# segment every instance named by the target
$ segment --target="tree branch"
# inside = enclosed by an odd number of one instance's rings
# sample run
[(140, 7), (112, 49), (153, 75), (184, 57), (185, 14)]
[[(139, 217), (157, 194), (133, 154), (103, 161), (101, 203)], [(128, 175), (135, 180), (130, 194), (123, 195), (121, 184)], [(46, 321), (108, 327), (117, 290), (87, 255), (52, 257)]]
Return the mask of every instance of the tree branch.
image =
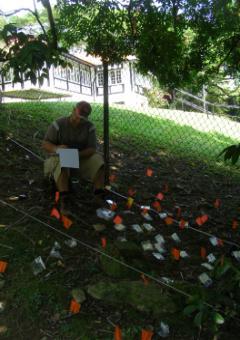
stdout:
[(8, 13), (4, 13), (4, 12), (0, 10), (0, 16), (9, 17), (14, 15), (20, 12), (21, 11), (25, 11), (29, 12), (35, 17), (41, 28), (43, 32), (46, 37), (47, 40), (48, 38), (48, 37), (44, 27), (41, 21), (40, 20), (38, 13), (39, 12), (32, 11), (31, 9), (27, 8), (22, 8), (18, 9)]
[(49, 0), (41, 0), (42, 5), (46, 8), (48, 14), (48, 18), (52, 35), (52, 38), (53, 48), (57, 49), (58, 47), (58, 41), (56, 28), (55, 23), (53, 16), (52, 9)]

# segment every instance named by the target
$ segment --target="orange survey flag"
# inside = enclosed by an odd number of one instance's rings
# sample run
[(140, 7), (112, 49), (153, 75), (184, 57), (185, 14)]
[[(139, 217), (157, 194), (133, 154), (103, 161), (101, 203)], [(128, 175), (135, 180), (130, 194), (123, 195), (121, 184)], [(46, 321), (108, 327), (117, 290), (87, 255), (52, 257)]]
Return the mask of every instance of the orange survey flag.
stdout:
[(73, 223), (71, 219), (64, 215), (62, 215), (62, 221), (65, 229), (69, 229)]
[(114, 336), (114, 340), (122, 340), (122, 334), (121, 329), (117, 324), (115, 327)]
[(104, 237), (102, 237), (101, 240), (102, 248), (106, 248), (107, 242), (106, 238)]
[(218, 239), (217, 242), (218, 242), (218, 246), (224, 246), (224, 243), (222, 239)]
[(205, 214), (205, 215), (200, 216), (195, 219), (197, 220), (195, 220), (198, 225), (200, 226), (204, 224), (208, 219), (208, 215)]
[(159, 213), (161, 210), (161, 206), (159, 202), (160, 201), (154, 201), (152, 204), (152, 205)]
[(164, 194), (160, 192), (156, 195), (156, 198), (159, 200), (163, 200), (164, 198)]
[(141, 277), (144, 283), (144, 285), (148, 285), (149, 283), (149, 279), (147, 278), (146, 277), (142, 272)]
[(153, 332), (149, 330), (142, 329), (141, 338), (141, 340), (151, 340), (153, 335)]
[(60, 198), (60, 194), (57, 190), (55, 193), (55, 202), (56, 204), (59, 200)]
[(232, 229), (235, 230), (237, 229), (238, 225), (238, 221), (237, 220), (233, 220), (232, 223)]
[(220, 207), (221, 203), (221, 200), (220, 199), (216, 199), (214, 202), (214, 204), (213, 204), (216, 209)]
[(187, 223), (184, 219), (181, 219), (179, 223), (179, 227), (180, 229), (184, 229)]
[(0, 273), (4, 273), (5, 272), (8, 265), (8, 262), (2, 261), (0, 261)]
[(55, 208), (54, 207), (51, 211), (50, 216), (52, 217), (56, 217), (54, 218), (60, 219), (61, 216), (60, 215), (59, 211)]
[(79, 313), (81, 306), (75, 299), (72, 299), (70, 305), (70, 312), (74, 314), (75, 314)]
[(150, 167), (148, 168), (147, 168), (146, 172), (146, 176), (151, 177), (153, 175), (153, 171)]
[(200, 255), (202, 259), (205, 259), (206, 257), (207, 252), (205, 247), (201, 247), (200, 250)]
[(121, 224), (122, 222), (122, 218), (118, 215), (114, 218), (113, 222), (116, 224)]
[(115, 211), (117, 209), (117, 205), (114, 201), (113, 204), (110, 205), (110, 209), (113, 211)]
[(179, 261), (180, 257), (180, 250), (176, 248), (172, 248), (171, 253), (174, 259), (178, 261)]
[(166, 220), (164, 220), (167, 225), (172, 225), (173, 223), (173, 218), (169, 216), (164, 219)]

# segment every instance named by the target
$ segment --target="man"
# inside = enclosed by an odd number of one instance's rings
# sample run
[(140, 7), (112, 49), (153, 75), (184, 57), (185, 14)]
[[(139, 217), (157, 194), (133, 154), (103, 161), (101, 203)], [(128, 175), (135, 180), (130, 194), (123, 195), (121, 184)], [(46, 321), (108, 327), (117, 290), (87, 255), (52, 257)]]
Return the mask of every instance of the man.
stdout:
[(69, 181), (71, 172), (69, 168), (61, 168), (58, 154), (57, 153), (58, 149), (63, 148), (75, 148), (79, 150), (80, 168), (79, 170), (81, 177), (90, 180), (94, 185), (94, 194), (98, 197), (104, 193), (104, 162), (102, 156), (96, 152), (96, 138), (95, 127), (88, 119), (91, 112), (91, 106), (88, 102), (82, 101), (77, 103), (70, 116), (62, 117), (53, 122), (48, 128), (42, 144), (43, 149), (51, 156), (44, 162), (44, 172), (45, 176), (53, 177), (60, 195), (60, 212), (65, 215), (69, 215), (69, 211), (67, 207), (69, 196)]

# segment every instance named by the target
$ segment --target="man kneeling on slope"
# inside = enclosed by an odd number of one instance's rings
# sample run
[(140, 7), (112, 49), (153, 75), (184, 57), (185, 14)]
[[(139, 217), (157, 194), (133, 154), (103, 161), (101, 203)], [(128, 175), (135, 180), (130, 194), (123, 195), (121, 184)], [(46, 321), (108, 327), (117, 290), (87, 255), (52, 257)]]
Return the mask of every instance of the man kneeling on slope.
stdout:
[(57, 151), (60, 148), (74, 148), (79, 150), (80, 167), (79, 172), (80, 176), (93, 182), (94, 186), (94, 191), (95, 197), (101, 197), (104, 193), (104, 162), (102, 156), (96, 152), (97, 143), (96, 139), (95, 126), (88, 119), (91, 112), (91, 106), (88, 102), (82, 101), (77, 103), (70, 116), (61, 117), (55, 121), (49, 126), (43, 141), (42, 147), (49, 155), (44, 164), (44, 175), (53, 178), (60, 195), (60, 212), (67, 216), (70, 212), (67, 207), (69, 204), (69, 183), (71, 173), (69, 168), (61, 168), (59, 158)]

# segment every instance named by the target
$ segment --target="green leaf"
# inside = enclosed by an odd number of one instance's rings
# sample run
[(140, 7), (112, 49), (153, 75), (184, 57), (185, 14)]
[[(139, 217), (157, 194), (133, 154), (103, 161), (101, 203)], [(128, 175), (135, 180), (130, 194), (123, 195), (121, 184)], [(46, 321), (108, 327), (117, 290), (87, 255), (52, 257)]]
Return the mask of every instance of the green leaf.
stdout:
[(219, 324), (223, 324), (225, 320), (224, 319), (222, 315), (216, 312), (215, 314), (214, 312), (214, 321), (215, 323), (221, 325)]
[(188, 306), (183, 310), (183, 314), (187, 316), (191, 314), (199, 308), (195, 305), (190, 305)]
[(202, 310), (201, 312), (198, 312), (195, 317), (194, 319), (194, 323), (197, 327), (201, 327), (203, 315), (203, 314)]

